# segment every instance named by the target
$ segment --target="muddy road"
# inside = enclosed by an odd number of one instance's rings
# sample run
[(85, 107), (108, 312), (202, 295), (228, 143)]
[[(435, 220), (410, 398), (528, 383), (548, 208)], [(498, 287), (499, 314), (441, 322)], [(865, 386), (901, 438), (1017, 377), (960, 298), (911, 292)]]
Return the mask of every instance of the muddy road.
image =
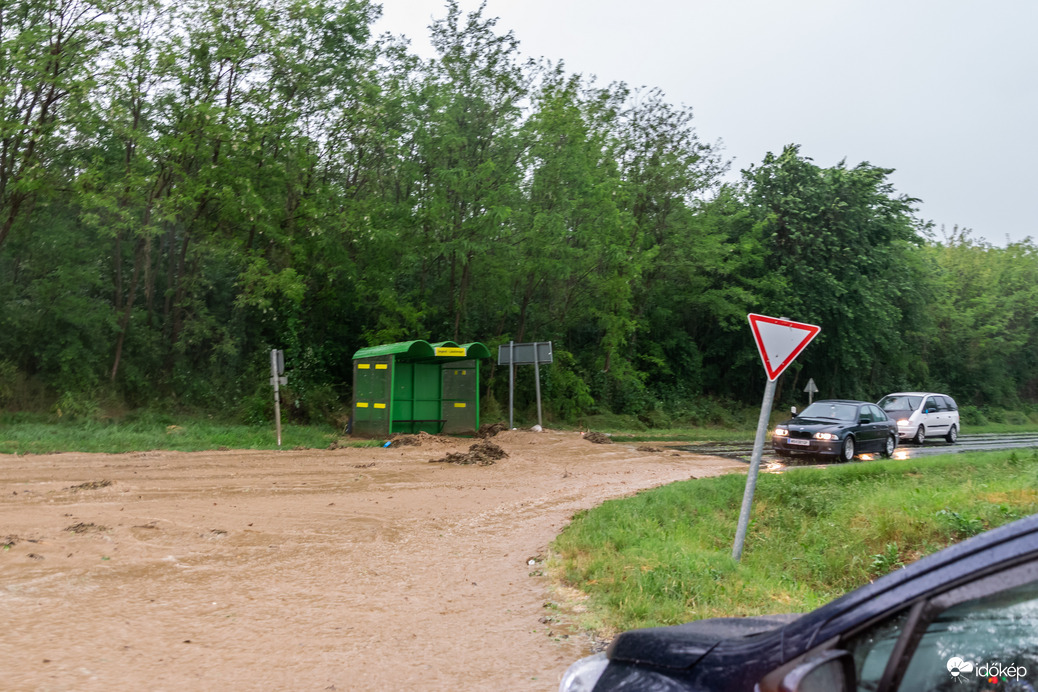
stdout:
[(417, 446), (284, 451), (150, 452), (117, 455), (75, 454), (0, 457), (0, 665), (3, 690), (554, 690), (567, 664), (589, 651), (590, 643), (551, 605), (562, 599), (540, 570), (547, 547), (577, 509), (676, 480), (745, 470), (741, 462), (676, 451), (639, 451), (636, 444), (592, 444), (575, 433), (509, 431), (492, 438), (509, 455), (488, 466), (429, 462), (466, 449), (473, 441), (426, 438)]

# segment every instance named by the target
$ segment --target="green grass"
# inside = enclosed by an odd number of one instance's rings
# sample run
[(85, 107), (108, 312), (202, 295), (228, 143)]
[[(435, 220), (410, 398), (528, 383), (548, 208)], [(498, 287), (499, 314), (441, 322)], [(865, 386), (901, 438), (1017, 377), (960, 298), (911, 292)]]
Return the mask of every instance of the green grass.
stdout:
[[(108, 453), (154, 450), (199, 451), (224, 449), (278, 449), (274, 424), (261, 427), (215, 421), (201, 417), (155, 417), (117, 422), (79, 421), (54, 421), (42, 416), (19, 416), (0, 417), (0, 454), (37, 454), (70, 451)], [(341, 443), (339, 431), (329, 426), (303, 426), (282, 424), (282, 448), (327, 448), (332, 442)], [(378, 444), (373, 441), (364, 443), (348, 443), (352, 446)]]
[(1038, 451), (967, 453), (925, 459), (858, 463), (819, 469), (800, 468), (760, 476), (741, 563), (730, 558), (745, 484), (744, 474), (680, 482), (578, 513), (553, 545), (552, 572), (557, 578), (589, 594), (590, 620), (609, 630), (674, 624), (708, 617), (808, 611), (918, 558), (987, 529), (1038, 511)]

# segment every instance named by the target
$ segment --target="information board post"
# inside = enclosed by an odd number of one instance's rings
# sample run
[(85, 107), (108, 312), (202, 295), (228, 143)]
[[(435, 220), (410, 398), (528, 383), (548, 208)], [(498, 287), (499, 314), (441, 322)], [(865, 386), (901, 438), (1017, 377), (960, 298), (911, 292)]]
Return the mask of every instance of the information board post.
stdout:
[(514, 427), (514, 391), (515, 367), (520, 364), (533, 364), (535, 369), (535, 386), (538, 422), (538, 426), (542, 426), (542, 408), (539, 375), (539, 365), (553, 363), (552, 342), (517, 343), (510, 341), (507, 345), (501, 344), (498, 349), (498, 365), (509, 365), (509, 428)]
[(284, 351), (273, 349), (270, 354), (271, 358), (271, 375), (270, 382), (273, 387), (275, 411), (275, 421), (278, 448), (282, 442), (280, 408), (279, 385), (283, 384), (287, 384), (287, 377), (283, 377), (284, 369)]
[(509, 358), (508, 362), (509, 368), (509, 430), (514, 427), (513, 421), (514, 403), (514, 383), (515, 369), (514, 346), (514, 341), (509, 341)]
[(539, 427), (543, 428), (542, 421), (542, 415), (541, 396), (539, 378), (539, 363), (537, 350), (535, 347), (534, 352), (535, 384), (537, 411), (537, 423)]

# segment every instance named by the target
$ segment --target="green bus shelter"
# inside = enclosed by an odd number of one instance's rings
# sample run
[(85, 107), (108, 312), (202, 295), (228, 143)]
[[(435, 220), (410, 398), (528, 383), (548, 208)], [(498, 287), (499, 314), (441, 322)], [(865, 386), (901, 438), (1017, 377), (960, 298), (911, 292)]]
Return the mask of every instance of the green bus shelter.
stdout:
[(421, 431), (432, 433), (462, 434), (475, 432), (479, 427), (479, 360), (491, 357), (489, 350), (483, 343), (458, 344), (448, 341), (432, 344), (422, 339), (359, 349), (353, 356), (353, 421), (352, 434), (361, 437), (385, 437), (393, 433), (415, 433)]

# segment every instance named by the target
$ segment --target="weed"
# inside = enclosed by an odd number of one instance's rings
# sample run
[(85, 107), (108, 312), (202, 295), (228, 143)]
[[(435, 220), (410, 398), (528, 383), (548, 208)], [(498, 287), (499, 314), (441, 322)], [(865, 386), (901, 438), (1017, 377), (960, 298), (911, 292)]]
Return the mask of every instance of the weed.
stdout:
[(897, 543), (888, 543), (882, 553), (871, 555), (871, 562), (872, 570), (875, 575), (879, 576), (904, 567), (904, 564), (901, 559), (899, 547)]

